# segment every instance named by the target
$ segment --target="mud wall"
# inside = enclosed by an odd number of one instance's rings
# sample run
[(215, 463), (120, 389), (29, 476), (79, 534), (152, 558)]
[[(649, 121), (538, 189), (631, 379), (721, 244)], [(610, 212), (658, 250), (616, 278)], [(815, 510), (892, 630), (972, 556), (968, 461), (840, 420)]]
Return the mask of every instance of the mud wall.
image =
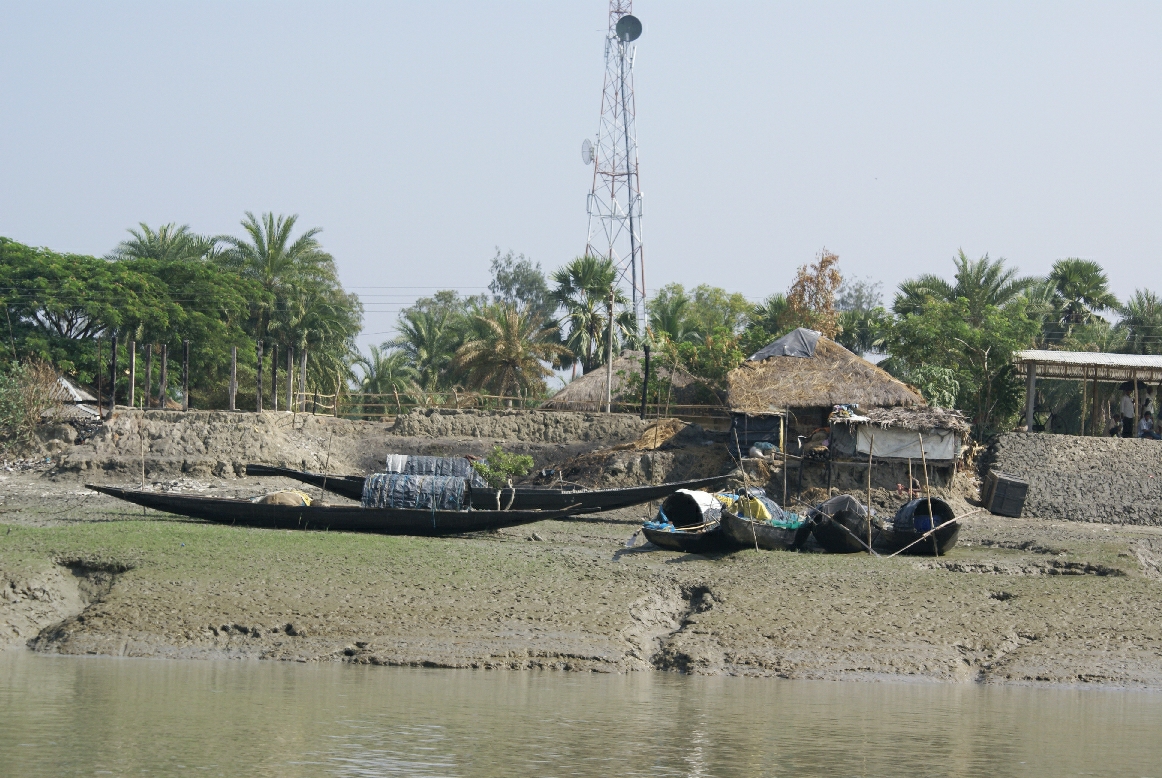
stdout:
[(1162, 525), (1162, 442), (1149, 440), (1081, 437), (1040, 433), (1009, 433), (999, 437), (982, 461), (982, 467), (995, 469), (1028, 480), (1029, 488), (1023, 515), (1031, 517), (1125, 524)]
[(573, 443), (577, 442), (616, 443), (637, 439), (650, 423), (630, 414), (577, 413), (528, 410), (477, 411), (470, 410), (433, 409), (425, 411), (416, 411), (397, 417), (393, 431), (396, 435), (412, 437), (457, 438), (486, 438), (545, 443)]
[(647, 424), (634, 416), (513, 410), (493, 412), (449, 411), (414, 412), (398, 418), (394, 427), (380, 422), (343, 420), (331, 417), (281, 412), (154, 411), (120, 410), (81, 443), (53, 439), (52, 455), (59, 471), (87, 477), (96, 471), (139, 479), (143, 465), (147, 478), (174, 475), (241, 477), (248, 462), (336, 473), (363, 473), (376, 471), (388, 453), (449, 456), (471, 454), (484, 455), (498, 442), (512, 452), (532, 455), (537, 468), (545, 468), (583, 452), (637, 438)]

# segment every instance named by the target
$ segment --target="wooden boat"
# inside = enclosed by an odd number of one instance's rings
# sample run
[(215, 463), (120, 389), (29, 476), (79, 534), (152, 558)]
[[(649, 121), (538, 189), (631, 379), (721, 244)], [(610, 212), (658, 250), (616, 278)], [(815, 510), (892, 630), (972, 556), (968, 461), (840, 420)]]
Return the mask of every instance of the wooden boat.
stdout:
[(647, 540), (662, 548), (690, 553), (710, 553), (725, 550), (728, 546), (728, 541), (719, 523), (714, 523), (713, 526), (702, 529), (688, 530), (677, 528), (673, 530), (661, 530), (643, 526), (642, 531)]
[(293, 506), (255, 503), (245, 499), (141, 491), (108, 486), (86, 485), (89, 489), (138, 505), (174, 514), (230, 525), (278, 529), (326, 530), (404, 535), (437, 536), (479, 531), (569, 517), (577, 512), (576, 506), (554, 511), (528, 510), (473, 510), (457, 511), (387, 508), (366, 508), (356, 505), (332, 506)]
[(953, 521), (955, 514), (951, 506), (941, 498), (931, 497), (931, 512), (936, 516), (936, 530), (925, 539), (924, 535), (933, 527), (929, 515), (929, 498), (914, 499), (906, 504), (896, 513), (891, 530), (884, 530), (872, 548), (889, 553), (899, 552), (909, 555), (941, 556), (945, 554), (957, 544), (960, 528), (959, 522)]
[(811, 535), (812, 527), (811, 522), (805, 522), (796, 529), (781, 528), (765, 522), (739, 516), (727, 510), (723, 510), (721, 517), (721, 525), (726, 537), (734, 546), (746, 548), (757, 548), (771, 550), (794, 550), (800, 548)]
[[(633, 506), (663, 499), (680, 489), (714, 488), (725, 483), (729, 476), (717, 476), (708, 478), (654, 485), (604, 490), (564, 489), (549, 487), (525, 486), (497, 490), (469, 487), (469, 503), (474, 510), (497, 509), (499, 495), (499, 506), (511, 510), (561, 510), (571, 506), (580, 506), (576, 513), (583, 514), (600, 512)], [(352, 475), (326, 476), (322, 474), (248, 463), (246, 469), (247, 475), (278, 476), (292, 478), (356, 500), (361, 499), (364, 477)]]
[[(849, 495), (838, 495), (827, 500), (811, 509), (807, 515), (807, 520), (812, 526), (812, 533), (821, 547), (832, 553), (847, 553), (866, 552), (868, 540), (868, 518), (866, 508), (853, 497)], [(872, 544), (874, 549), (878, 531), (873, 527)]]

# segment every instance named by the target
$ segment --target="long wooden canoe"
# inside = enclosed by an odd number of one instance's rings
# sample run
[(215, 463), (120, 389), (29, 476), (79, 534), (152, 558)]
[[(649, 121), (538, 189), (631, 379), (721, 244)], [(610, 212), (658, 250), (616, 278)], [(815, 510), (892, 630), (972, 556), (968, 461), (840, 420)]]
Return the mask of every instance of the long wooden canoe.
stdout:
[(649, 527), (643, 527), (642, 531), (647, 540), (662, 548), (690, 553), (710, 553), (724, 550), (728, 548), (728, 541), (722, 530), (721, 525), (717, 524), (709, 528), (695, 531), (689, 531), (678, 528), (671, 531), (653, 529)]
[[(470, 504), (474, 510), (496, 509), (499, 501), (499, 506), (511, 510), (562, 510), (571, 506), (580, 506), (576, 513), (587, 514), (629, 507), (663, 499), (681, 488), (691, 490), (719, 487), (727, 481), (728, 475), (654, 485), (599, 490), (567, 489), (528, 486), (497, 490), (470, 487)], [(361, 499), (364, 477), (352, 475), (328, 475), (265, 465), (248, 464), (245, 469), (248, 475), (289, 477), (353, 499)]]
[(554, 511), (526, 510), (491, 511), (487, 510), (448, 511), (420, 509), (366, 508), (359, 506), (291, 506), (256, 503), (246, 499), (154, 492), (87, 484), (86, 488), (138, 505), (174, 514), (230, 525), (277, 529), (325, 530), (405, 535), (437, 536), (479, 531), (569, 517), (577, 512), (576, 506)]

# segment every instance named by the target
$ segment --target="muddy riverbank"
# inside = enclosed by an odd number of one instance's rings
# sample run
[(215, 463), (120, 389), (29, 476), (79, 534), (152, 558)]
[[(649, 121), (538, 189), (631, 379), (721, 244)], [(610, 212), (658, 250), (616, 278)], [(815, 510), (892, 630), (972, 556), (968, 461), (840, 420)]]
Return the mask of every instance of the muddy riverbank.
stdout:
[[(648, 507), (468, 536), (439, 539), (241, 529), (177, 520), (84, 490), (84, 480), (132, 484), (140, 478), (125, 466), (76, 468), (49, 463), (0, 475), (0, 642), (51, 653), (188, 658), (249, 658), (447, 667), (536, 668), (618, 672), (648, 670), (829, 679), (911, 678), (960, 682), (1076, 684), (1162, 688), (1162, 528), (972, 515), (966, 521), (960, 546), (941, 560), (745, 551), (711, 557), (624, 546)], [(605, 478), (663, 480), (675, 472), (709, 466), (712, 448), (701, 441), (644, 451), (631, 439), (577, 460), (566, 442), (529, 441), (541, 466), (565, 463), (580, 473), (600, 460)], [(287, 481), (158, 468), (153, 487), (238, 496), (290, 485)], [(380, 452), (344, 442), (344, 464), (354, 468), (359, 454), (376, 460)], [(467, 446), (466, 439), (406, 437), (433, 447)], [(898, 498), (884, 491), (874, 501), (888, 509)]]

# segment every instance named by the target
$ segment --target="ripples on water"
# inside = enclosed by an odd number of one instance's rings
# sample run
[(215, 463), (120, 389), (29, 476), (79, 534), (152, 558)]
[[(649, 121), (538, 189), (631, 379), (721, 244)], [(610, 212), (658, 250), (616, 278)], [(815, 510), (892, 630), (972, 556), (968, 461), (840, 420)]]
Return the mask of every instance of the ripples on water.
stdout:
[(50, 657), (12, 651), (0, 655), (0, 776), (125, 774), (146, 775), (395, 776), (1054, 776), (1073, 775), (1162, 776), (1162, 693), (987, 687), (968, 685), (803, 682), (640, 673), (624, 676), (535, 672), (446, 671), (247, 662), (209, 662)]

